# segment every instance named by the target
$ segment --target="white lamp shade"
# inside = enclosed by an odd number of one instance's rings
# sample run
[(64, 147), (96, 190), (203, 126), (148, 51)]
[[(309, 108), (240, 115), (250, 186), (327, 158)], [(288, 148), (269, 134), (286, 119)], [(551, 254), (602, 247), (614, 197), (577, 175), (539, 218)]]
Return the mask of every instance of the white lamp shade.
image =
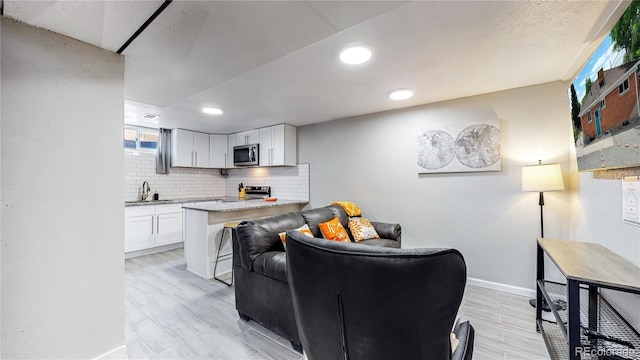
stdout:
[(534, 191), (539, 192), (564, 190), (564, 185), (560, 164), (549, 164), (547, 165), (540, 165), (526, 166), (522, 168), (522, 191)]

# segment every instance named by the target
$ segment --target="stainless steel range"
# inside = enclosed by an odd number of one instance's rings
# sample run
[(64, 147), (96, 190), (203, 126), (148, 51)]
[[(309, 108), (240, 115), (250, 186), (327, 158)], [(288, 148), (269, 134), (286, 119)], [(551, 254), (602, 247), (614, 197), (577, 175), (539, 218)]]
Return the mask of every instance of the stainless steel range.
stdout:
[(253, 199), (267, 197), (271, 197), (271, 187), (269, 186), (244, 186), (247, 198), (248, 199)]

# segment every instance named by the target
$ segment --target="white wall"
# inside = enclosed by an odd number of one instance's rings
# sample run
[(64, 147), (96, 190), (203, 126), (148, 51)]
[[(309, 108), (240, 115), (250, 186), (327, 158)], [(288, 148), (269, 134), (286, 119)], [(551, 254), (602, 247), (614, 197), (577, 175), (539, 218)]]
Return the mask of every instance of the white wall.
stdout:
[[(574, 240), (588, 242), (600, 243), (605, 247), (634, 264), (640, 267), (640, 227), (622, 223), (622, 191), (621, 180), (594, 179), (593, 174), (588, 172), (578, 174), (579, 186), (574, 194), (571, 223)], [(610, 291), (606, 293), (609, 300), (616, 308), (636, 329), (640, 330), (640, 296)]]
[(124, 331), (123, 156), (122, 142), (124, 62), (122, 56), (53, 33), (1, 18), (1, 130), (2, 266), (1, 358), (67, 358), (126, 357)]
[[(521, 167), (542, 160), (546, 163), (557, 162), (569, 173), (570, 122), (566, 83), (556, 82), (412, 108), (311, 125), (298, 128), (298, 160), (311, 165), (311, 207), (324, 206), (335, 200), (350, 200), (360, 205), (366, 217), (381, 221), (401, 223), (403, 247), (419, 247), (440, 246), (457, 248), (465, 255), (469, 277), (534, 290), (535, 278), (535, 239), (539, 234), (538, 193), (521, 193)], [(502, 172), (417, 175), (416, 139), (418, 132), (424, 125), (444, 120), (480, 120), (500, 118), (502, 137)], [(568, 238), (569, 196), (566, 192), (546, 193), (545, 220), (546, 237)]]

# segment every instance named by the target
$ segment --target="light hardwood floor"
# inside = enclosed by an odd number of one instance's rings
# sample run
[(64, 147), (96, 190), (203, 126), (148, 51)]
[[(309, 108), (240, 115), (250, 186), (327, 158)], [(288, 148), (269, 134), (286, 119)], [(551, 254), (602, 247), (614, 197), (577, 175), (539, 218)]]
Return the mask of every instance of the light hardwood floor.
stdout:
[[(302, 355), (292, 350), (289, 342), (254, 322), (240, 320), (235, 309), (233, 288), (216, 281), (203, 279), (187, 271), (181, 248), (126, 260), (125, 282), (126, 344), (128, 355), (132, 359), (304, 359)], [(530, 307), (526, 298), (477, 287), (468, 286), (460, 312), (463, 319), (469, 319), (476, 330), (474, 359), (549, 359), (540, 334), (535, 331), (534, 310)]]

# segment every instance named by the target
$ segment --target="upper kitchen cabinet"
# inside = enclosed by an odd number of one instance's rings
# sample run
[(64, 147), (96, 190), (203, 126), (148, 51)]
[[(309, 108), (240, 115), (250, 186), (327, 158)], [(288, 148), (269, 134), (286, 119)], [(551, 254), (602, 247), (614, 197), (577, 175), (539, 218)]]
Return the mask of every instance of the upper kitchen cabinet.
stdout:
[(173, 129), (171, 133), (172, 141), (171, 146), (172, 150), (171, 167), (191, 167), (210, 168), (210, 151), (209, 147), (210, 143), (210, 138), (209, 134), (179, 129)]
[(231, 134), (227, 135), (227, 168), (234, 168), (234, 153), (233, 149), (237, 144), (237, 134), (233, 133), (235, 134)]
[(228, 140), (228, 135), (209, 134), (209, 163), (211, 168), (226, 168), (228, 163), (227, 162)]
[(260, 139), (260, 131), (256, 129), (257, 130), (252, 130), (241, 132), (235, 134), (236, 138), (236, 144), (234, 145), (243, 145), (254, 144), (259, 143)]
[(283, 124), (259, 129), (260, 137), (260, 147), (259, 151), (260, 157), (260, 166), (293, 166), (297, 165), (297, 149), (296, 128), (290, 125)]

